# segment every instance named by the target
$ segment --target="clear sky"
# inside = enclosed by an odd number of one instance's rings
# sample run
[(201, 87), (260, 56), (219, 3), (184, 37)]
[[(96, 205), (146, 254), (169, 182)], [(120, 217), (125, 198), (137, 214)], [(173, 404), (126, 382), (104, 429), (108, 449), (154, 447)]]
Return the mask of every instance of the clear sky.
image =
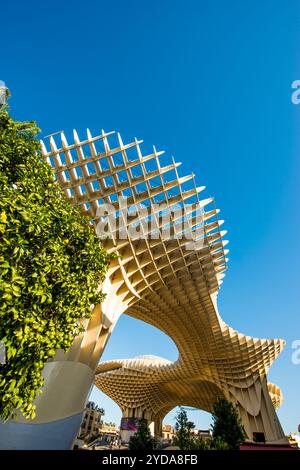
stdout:
[[(42, 1), (29, 0), (5, 2), (1, 5), (1, 61), (0, 78), (6, 82), (13, 95), (11, 102), (13, 116), (19, 119), (36, 119), (44, 135), (64, 129), (68, 133), (75, 127), (81, 136), (87, 126), (95, 133), (101, 129), (121, 131), (124, 141), (136, 136), (144, 139), (146, 150), (152, 143), (183, 163), (181, 173), (196, 172), (198, 184), (207, 186), (207, 195), (213, 195), (224, 219), (230, 242), (229, 268), (219, 295), (219, 308), (223, 319), (233, 327), (246, 334), (261, 337), (281, 337), (287, 340), (286, 348), (272, 368), (268, 378), (282, 388), (285, 400), (278, 414), (286, 432), (295, 430), (300, 422), (299, 396), (300, 382), (300, 366), (292, 363), (292, 341), (300, 339), (299, 316), (299, 146), (300, 106), (291, 104), (291, 83), (300, 77), (300, 5), (298, 0), (216, 0), (212, 2), (196, 0), (56, 1)], [(173, 342), (151, 327), (124, 315), (116, 326), (103, 358), (125, 358), (143, 354), (154, 354), (173, 360), (178, 356)], [(106, 409), (106, 420), (119, 421), (120, 415), (118, 407), (100, 392), (93, 392), (92, 397)], [(194, 411), (189, 414), (199, 427), (206, 427), (210, 421), (206, 414)], [(172, 423), (172, 415), (166, 419)]]

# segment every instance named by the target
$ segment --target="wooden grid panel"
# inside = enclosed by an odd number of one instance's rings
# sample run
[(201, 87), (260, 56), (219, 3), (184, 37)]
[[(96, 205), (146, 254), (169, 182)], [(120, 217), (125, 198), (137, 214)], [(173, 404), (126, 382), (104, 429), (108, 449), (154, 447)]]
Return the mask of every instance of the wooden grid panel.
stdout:
[[(50, 151), (42, 141), (42, 157), (52, 165), (59, 183), (71, 203), (81, 206), (84, 213), (92, 217), (97, 224), (97, 208), (104, 203), (115, 204), (116, 197), (126, 195), (126, 191), (131, 191), (127, 197), (128, 205), (145, 204), (154, 204), (158, 202), (166, 204), (170, 215), (176, 204), (194, 200), (194, 206), (190, 205), (189, 221), (191, 230), (196, 228), (196, 214), (202, 211), (204, 220), (203, 231), (203, 249), (194, 253), (194, 267), (201, 276), (203, 282), (210, 293), (217, 291), (222, 281), (223, 273), (226, 269), (226, 253), (222, 237), (226, 232), (219, 230), (223, 221), (217, 219), (218, 210), (213, 208), (205, 213), (204, 208), (214, 203), (212, 197), (200, 201), (199, 194), (205, 187), (196, 187), (193, 175), (179, 177), (177, 169), (180, 164), (175, 162), (162, 166), (159, 158), (164, 152), (157, 152), (154, 146), (152, 153), (143, 157), (140, 145), (142, 141), (136, 139), (132, 142), (124, 145), (119, 134), (117, 134), (118, 144), (111, 148), (109, 138), (113, 133), (103, 133), (95, 138), (87, 130), (87, 139), (81, 141), (74, 130), (74, 143), (69, 145), (63, 132), (60, 135), (60, 142), (58, 146), (53, 136), (50, 137)], [(158, 239), (149, 238), (149, 231), (144, 234), (145, 238), (141, 243), (137, 243), (129, 237), (125, 240), (118, 239), (116, 233), (113, 239), (104, 241), (104, 245), (109, 251), (118, 250), (129, 281), (138, 295), (146, 289), (152, 290), (155, 284), (167, 285), (169, 278), (185, 273), (189, 275), (191, 260), (187, 263), (185, 258), (193, 256), (185, 248), (187, 240), (175, 238), (175, 244), (170, 240), (164, 240), (162, 234), (163, 226), (157, 221)], [(136, 149), (136, 158), (130, 159), (127, 154), (128, 149)], [(165, 181), (165, 175), (175, 170), (175, 177), (170, 181)], [(184, 221), (172, 219), (171, 232), (178, 224)], [(155, 168), (147, 172), (146, 164), (150, 160)], [(147, 188), (140, 192), (137, 188), (142, 182)], [(103, 149), (97, 150), (95, 144), (101, 141)], [(101, 164), (105, 158), (109, 168), (104, 168)], [(133, 171), (137, 166), (141, 172), (135, 175)], [(190, 187), (182, 189), (189, 181)], [(128, 220), (126, 229), (133, 222)], [(143, 268), (139, 265), (142, 257)], [(139, 224), (142, 231), (144, 224)], [(143, 256), (138, 252), (143, 250)], [(136, 248), (140, 245), (140, 251)]]

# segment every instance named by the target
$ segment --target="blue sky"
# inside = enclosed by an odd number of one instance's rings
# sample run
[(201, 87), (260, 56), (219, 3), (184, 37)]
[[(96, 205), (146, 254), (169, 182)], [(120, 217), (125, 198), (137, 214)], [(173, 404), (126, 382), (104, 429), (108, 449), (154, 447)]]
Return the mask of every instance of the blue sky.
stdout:
[[(29, 1), (4, 2), (1, 8), (1, 77), (12, 90), (11, 108), (13, 116), (19, 119), (36, 119), (44, 135), (63, 129), (68, 133), (75, 127), (81, 135), (87, 126), (95, 133), (101, 129), (121, 131), (124, 141), (136, 137), (145, 139), (145, 149), (153, 144), (183, 162), (182, 175), (195, 171), (198, 183), (207, 187), (206, 194), (214, 196), (224, 218), (230, 242), (229, 269), (219, 296), (220, 313), (225, 321), (243, 333), (261, 337), (281, 337), (287, 340), (286, 349), (271, 369), (269, 378), (282, 388), (286, 400), (278, 413), (286, 432), (295, 430), (300, 422), (299, 396), (300, 380), (300, 367), (292, 364), (292, 341), (300, 339), (299, 318), (299, 144), (300, 106), (291, 104), (291, 82), (300, 78), (299, 46), (300, 32), (300, 7), (298, 1), (260, 0), (242, 1), (234, 0), (207, 2), (197, 0), (105, 1)], [(155, 354), (172, 360), (177, 357), (177, 351), (171, 340), (151, 327), (124, 315), (117, 325), (103, 358), (131, 357), (142, 354)], [(106, 409), (106, 420), (119, 421), (120, 413), (116, 405), (98, 391), (91, 396)], [(199, 427), (208, 426), (209, 416), (194, 410), (189, 414)]]

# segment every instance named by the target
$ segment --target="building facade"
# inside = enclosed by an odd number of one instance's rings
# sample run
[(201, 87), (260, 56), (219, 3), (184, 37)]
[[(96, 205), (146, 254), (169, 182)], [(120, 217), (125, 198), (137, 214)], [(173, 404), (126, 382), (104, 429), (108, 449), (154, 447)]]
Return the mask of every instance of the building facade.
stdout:
[(82, 422), (79, 431), (78, 438), (85, 440), (91, 439), (90, 438), (99, 436), (102, 424), (102, 417), (104, 414), (104, 410), (93, 403), (89, 401), (86, 406)]

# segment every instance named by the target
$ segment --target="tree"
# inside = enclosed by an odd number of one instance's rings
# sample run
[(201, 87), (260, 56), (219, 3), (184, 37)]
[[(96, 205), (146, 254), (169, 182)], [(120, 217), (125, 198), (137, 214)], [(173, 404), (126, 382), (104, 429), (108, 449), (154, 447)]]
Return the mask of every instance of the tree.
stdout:
[(176, 416), (175, 431), (174, 445), (178, 446), (182, 450), (188, 450), (192, 449), (194, 445), (192, 436), (191, 431), (195, 426), (193, 422), (189, 421), (187, 415), (186, 411), (181, 408), (180, 409)]
[(100, 286), (105, 276), (110, 258), (101, 246), (90, 220), (82, 215), (80, 209), (70, 205), (55, 179), (50, 166), (41, 159), (40, 146), (35, 137), (39, 130), (33, 122), (16, 122), (10, 118), (6, 110), (0, 110), (0, 313), (0, 339), (6, 346), (6, 363), (0, 367), (0, 415), (4, 420), (13, 416), (16, 409), (20, 409), (24, 416), (33, 418), (35, 414), (34, 399), (43, 386), (42, 370), (46, 362), (60, 349), (67, 351), (74, 339), (82, 330), (82, 319), (91, 317), (92, 307), (102, 301), (103, 295)]
[(212, 430), (213, 432), (213, 439), (216, 443), (216, 445), (220, 445), (221, 441), (226, 442), (230, 449), (238, 449), (240, 444), (245, 438), (246, 434), (240, 418), (238, 414), (237, 408), (230, 402), (223, 398), (219, 398), (213, 405), (213, 416), (212, 414), (213, 422)]
[(191, 437), (189, 446), (188, 450), (210, 450), (211, 448), (211, 443), (208, 441), (207, 441), (200, 436), (193, 436), (195, 437)]
[(215, 437), (210, 443), (210, 450), (230, 450), (230, 447), (228, 443), (224, 441), (221, 437)]
[(138, 426), (137, 432), (134, 435), (130, 437), (129, 444), (129, 450), (136, 451), (150, 451), (154, 449), (155, 445), (155, 441), (151, 434), (146, 420), (140, 420)]

